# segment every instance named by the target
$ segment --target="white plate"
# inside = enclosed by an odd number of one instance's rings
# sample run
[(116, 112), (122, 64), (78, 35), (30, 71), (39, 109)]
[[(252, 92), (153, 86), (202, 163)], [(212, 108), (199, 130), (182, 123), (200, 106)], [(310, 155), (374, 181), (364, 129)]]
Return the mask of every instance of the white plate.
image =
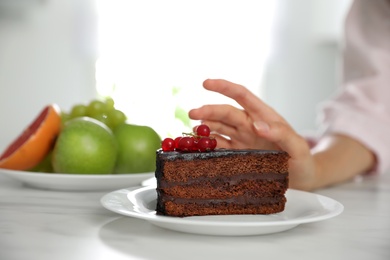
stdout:
[(149, 178), (141, 182), (141, 186), (146, 186), (155, 187), (157, 186), (157, 182), (155, 177), (151, 177), (153, 178)]
[(43, 173), (11, 170), (5, 169), (0, 169), (0, 173), (12, 178), (20, 181), (32, 187), (55, 190), (72, 191), (87, 191), (110, 190), (115, 190), (132, 186), (139, 186), (143, 180), (153, 177), (155, 172), (125, 174), (99, 175), (64, 174), (52, 173)]
[(149, 187), (123, 189), (111, 192), (101, 198), (102, 205), (109, 210), (127, 216), (143, 219), (157, 226), (172, 230), (190, 233), (210, 235), (232, 236), (259, 235), (279, 232), (291, 229), (301, 224), (319, 221), (331, 218), (340, 214), (344, 208), (342, 204), (330, 198), (312, 193), (289, 189), (286, 193), (287, 201), (285, 209), (282, 213), (267, 215), (246, 215), (202, 216), (186, 217), (182, 218), (156, 215), (155, 209), (157, 196), (155, 187), (147, 186)]

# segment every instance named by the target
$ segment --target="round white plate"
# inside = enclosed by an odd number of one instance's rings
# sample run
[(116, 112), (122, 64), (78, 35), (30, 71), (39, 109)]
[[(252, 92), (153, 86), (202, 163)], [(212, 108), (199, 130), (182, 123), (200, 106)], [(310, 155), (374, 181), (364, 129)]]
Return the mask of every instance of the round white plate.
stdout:
[(153, 178), (149, 178), (141, 182), (141, 186), (144, 186), (157, 187), (157, 182), (155, 177), (151, 177)]
[(123, 215), (146, 220), (155, 225), (163, 228), (190, 233), (211, 235), (232, 236), (259, 235), (279, 232), (291, 229), (301, 224), (319, 221), (331, 218), (340, 214), (344, 208), (342, 204), (330, 198), (312, 193), (289, 189), (286, 193), (287, 201), (285, 209), (282, 213), (267, 215), (224, 215), (202, 216), (186, 217), (182, 218), (157, 215), (155, 210), (157, 195), (155, 187), (147, 186), (149, 187), (123, 189), (111, 192), (102, 197), (101, 202), (104, 207), (109, 210)]
[(43, 173), (11, 170), (5, 169), (0, 169), (0, 174), (7, 175), (7, 176), (20, 181), (30, 186), (38, 188), (55, 190), (70, 191), (88, 191), (111, 190), (115, 190), (132, 186), (139, 186), (143, 180), (153, 177), (155, 172), (125, 174), (99, 175), (64, 174), (52, 173)]

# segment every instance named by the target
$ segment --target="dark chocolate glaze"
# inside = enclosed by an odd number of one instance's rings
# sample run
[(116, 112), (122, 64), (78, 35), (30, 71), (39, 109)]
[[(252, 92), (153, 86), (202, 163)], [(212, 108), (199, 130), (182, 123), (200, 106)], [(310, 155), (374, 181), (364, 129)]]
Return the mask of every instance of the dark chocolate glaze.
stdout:
[(222, 149), (216, 149), (212, 151), (208, 152), (181, 152), (173, 151), (165, 152), (160, 149), (156, 152), (162, 159), (167, 160), (172, 160), (181, 159), (186, 160), (203, 159), (234, 156), (238, 154), (242, 155), (249, 154), (288, 154), (284, 151), (272, 150), (267, 150), (245, 149), (226, 149), (220, 148)]

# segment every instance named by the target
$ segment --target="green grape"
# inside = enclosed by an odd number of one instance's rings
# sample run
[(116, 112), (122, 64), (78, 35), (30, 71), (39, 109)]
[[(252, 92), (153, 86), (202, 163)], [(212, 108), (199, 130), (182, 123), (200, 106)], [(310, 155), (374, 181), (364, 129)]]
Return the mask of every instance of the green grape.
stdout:
[(109, 122), (109, 126), (113, 129), (117, 126), (125, 122), (127, 118), (125, 114), (121, 111), (117, 109), (116, 109), (109, 111), (107, 115)]
[(61, 113), (61, 121), (62, 125), (66, 123), (69, 119), (71, 119), (70, 115), (68, 113), (62, 112)]
[(107, 126), (111, 128), (109, 125), (109, 123), (110, 123), (108, 118), (106, 114), (102, 113), (104, 114), (96, 114), (91, 117), (95, 119), (96, 119), (101, 122), (105, 124)]
[(105, 106), (106, 112), (110, 111), (114, 109), (115, 102), (114, 101), (111, 97), (107, 97), (105, 100)]
[(122, 111), (115, 109), (114, 105), (114, 101), (111, 97), (107, 97), (103, 101), (96, 99), (92, 100), (88, 105), (78, 104), (73, 106), (69, 114), (63, 114), (62, 117), (64, 122), (72, 118), (87, 116), (98, 120), (106, 125), (113, 130), (116, 126), (126, 121), (126, 115)]
[(78, 105), (74, 105), (71, 110), (70, 114), (70, 118), (73, 118), (85, 116), (87, 115), (87, 107), (85, 105), (79, 104)]
[(106, 107), (105, 103), (99, 100), (94, 100), (90, 102), (87, 107), (87, 116), (93, 117), (98, 116), (102, 114), (106, 111), (105, 108)]

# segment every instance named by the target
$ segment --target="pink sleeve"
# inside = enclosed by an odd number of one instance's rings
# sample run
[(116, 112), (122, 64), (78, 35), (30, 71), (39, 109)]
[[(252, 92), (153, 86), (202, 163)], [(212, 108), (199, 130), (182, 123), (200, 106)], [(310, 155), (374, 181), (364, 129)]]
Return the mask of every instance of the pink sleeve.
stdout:
[(390, 0), (378, 0), (374, 1), (356, 0), (353, 4), (346, 20), (346, 28), (344, 57), (343, 82), (339, 93), (322, 107), (322, 124), (324, 133), (338, 133), (348, 135), (359, 141), (375, 153), (377, 160), (375, 172), (384, 172), (389, 170), (390, 166)]

